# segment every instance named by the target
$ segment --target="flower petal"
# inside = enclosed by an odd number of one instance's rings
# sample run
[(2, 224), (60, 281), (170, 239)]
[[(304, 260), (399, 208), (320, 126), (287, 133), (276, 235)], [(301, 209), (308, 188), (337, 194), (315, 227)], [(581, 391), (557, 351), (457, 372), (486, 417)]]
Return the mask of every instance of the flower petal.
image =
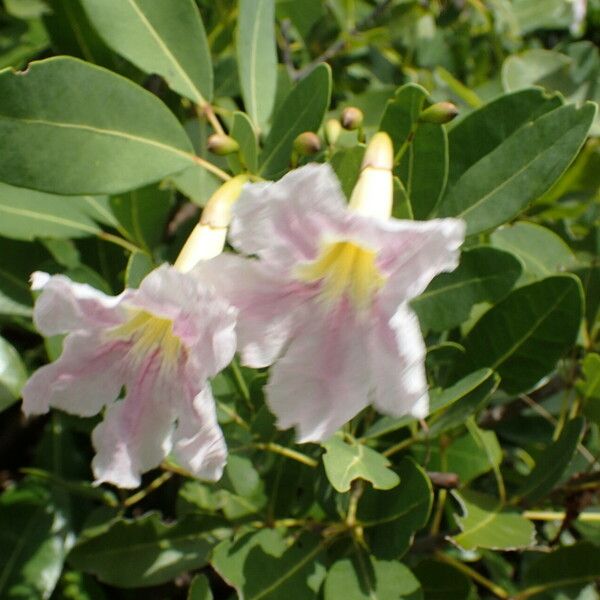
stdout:
[(419, 418), (426, 416), (428, 409), (427, 383), (424, 364), (426, 349), (417, 317), (406, 303), (401, 305), (390, 319), (385, 314), (381, 314), (375, 319), (369, 340), (369, 358), (374, 391), (374, 405), (380, 412), (393, 416), (401, 416), (409, 413)]
[(86, 284), (75, 283), (63, 275), (50, 276), (46, 273), (37, 272), (32, 275), (32, 290), (43, 290), (35, 304), (34, 313), (34, 322), (38, 330), (46, 336), (59, 334), (77, 330), (106, 328), (116, 326), (124, 320), (124, 314), (118, 308), (124, 298), (123, 294), (115, 297), (109, 296)]
[(158, 466), (171, 449), (175, 417), (174, 401), (182, 392), (170, 377), (160, 377), (160, 354), (154, 354), (146, 359), (136, 372), (136, 377), (128, 386), (126, 398), (110, 406), (106, 412), (104, 419), (93, 431), (92, 440), (97, 453), (92, 462), (92, 467), (97, 483), (109, 482), (121, 487), (130, 488), (139, 486), (141, 473)]
[(247, 255), (256, 255), (275, 265), (290, 265), (299, 260), (312, 260), (318, 252), (322, 231), (330, 220), (344, 219), (345, 201), (336, 176), (329, 165), (310, 164), (290, 172), (277, 182), (246, 185), (233, 211), (233, 218), (230, 230), (230, 241), (235, 248)]
[(285, 355), (274, 365), (266, 391), (266, 402), (277, 417), (279, 428), (283, 429), (296, 426), (298, 442), (326, 440), (339, 428), (368, 404), (369, 378), (368, 361), (365, 360), (364, 343), (368, 323), (360, 323), (355, 320), (347, 302), (341, 302), (331, 313), (316, 311), (313, 317), (301, 326), (301, 334), (293, 339)]
[(100, 341), (95, 333), (87, 332), (79, 332), (67, 335), (62, 353), (58, 360), (39, 369), (29, 380), (23, 390), (23, 411), (27, 414), (41, 414), (47, 412), (50, 406), (81, 416), (90, 416), (98, 413), (106, 405), (115, 400), (118, 396), (124, 380), (119, 371), (119, 358), (125, 351), (123, 344), (117, 342), (107, 343)]
[(181, 465), (197, 477), (213, 481), (220, 479), (227, 460), (227, 449), (222, 432), (217, 422), (214, 401), (210, 387), (208, 384), (191, 402), (185, 404), (179, 415), (173, 451), (174, 456)]
[(453, 270), (458, 265), (460, 244), (464, 241), (465, 225), (463, 220), (449, 218), (420, 222), (392, 220), (381, 224), (386, 229), (382, 234), (382, 249), (378, 256), (377, 263), (382, 272), (389, 276), (380, 296), (388, 311), (393, 313), (396, 307), (423, 292), (432, 279), (441, 272)]
[(292, 323), (297, 316), (296, 311), (302, 304), (306, 296), (305, 286), (296, 282), (288, 282), (277, 273), (253, 259), (248, 259), (230, 254), (223, 254), (210, 261), (200, 264), (193, 272), (198, 278), (211, 282), (217, 293), (225, 298), (239, 310), (237, 329), (238, 344), (244, 364), (255, 368), (266, 367), (274, 362), (289, 339)]

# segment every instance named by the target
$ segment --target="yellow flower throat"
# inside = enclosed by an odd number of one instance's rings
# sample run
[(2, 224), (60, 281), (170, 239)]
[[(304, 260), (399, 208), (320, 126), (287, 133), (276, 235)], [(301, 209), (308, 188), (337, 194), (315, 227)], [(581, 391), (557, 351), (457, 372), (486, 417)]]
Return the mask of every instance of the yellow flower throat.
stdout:
[(376, 265), (376, 253), (352, 242), (343, 241), (326, 244), (317, 258), (309, 264), (299, 266), (296, 271), (297, 277), (303, 281), (310, 283), (322, 281), (322, 295), (326, 300), (334, 301), (346, 294), (358, 308), (363, 308), (369, 305), (374, 295), (384, 283), (384, 278)]
[(167, 318), (158, 317), (144, 310), (135, 311), (133, 317), (125, 323), (115, 328), (111, 333), (121, 339), (125, 338), (133, 342), (130, 352), (139, 356), (144, 356), (156, 348), (160, 348), (163, 358), (170, 362), (177, 359), (181, 346), (180, 339), (173, 333), (173, 321)]

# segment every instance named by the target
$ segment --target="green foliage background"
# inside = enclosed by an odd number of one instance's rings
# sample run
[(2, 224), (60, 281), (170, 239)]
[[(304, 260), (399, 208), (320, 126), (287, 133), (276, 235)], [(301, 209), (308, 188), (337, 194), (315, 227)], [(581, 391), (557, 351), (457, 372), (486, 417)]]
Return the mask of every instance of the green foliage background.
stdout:
[[(566, 0), (218, 0), (3, 0), (0, 11), (0, 177), (0, 599), (287, 599), (472, 600), (479, 598), (597, 599), (600, 574), (600, 318), (600, 141), (600, 122), (593, 102), (600, 98), (600, 1), (589, 0), (587, 20), (575, 31), (572, 3)], [(112, 294), (134, 285), (153, 267), (174, 258), (223, 174), (249, 173), (271, 180), (310, 160), (331, 162), (347, 195), (356, 181), (366, 138), (379, 129), (391, 134), (397, 154), (394, 215), (401, 218), (462, 217), (469, 230), (458, 270), (438, 276), (414, 304), (427, 342), (432, 414), (424, 421), (383, 417), (368, 409), (325, 445), (294, 445), (292, 433), (276, 431), (261, 392), (268, 375), (233, 364), (212, 382), (231, 455), (222, 481), (209, 485), (188, 477), (169, 461), (144, 477), (144, 487), (131, 493), (91, 484), (89, 435), (96, 421), (58, 413), (25, 422), (18, 399), (27, 374), (60, 354), (61, 339), (41, 339), (33, 327), (28, 275), (38, 269), (65, 274)], [(293, 151), (294, 138), (304, 131), (319, 132), (348, 105), (362, 109), (365, 122), (308, 158)], [(455, 102), (461, 114), (450, 124), (421, 123), (418, 116), (430, 103)], [(219, 158), (206, 150), (216, 120), (241, 146), (237, 153)]]

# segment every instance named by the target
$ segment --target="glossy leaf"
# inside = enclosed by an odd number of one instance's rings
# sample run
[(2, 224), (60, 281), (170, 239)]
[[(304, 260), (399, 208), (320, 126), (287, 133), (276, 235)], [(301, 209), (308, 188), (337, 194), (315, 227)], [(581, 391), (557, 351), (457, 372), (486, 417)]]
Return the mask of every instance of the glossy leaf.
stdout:
[(463, 532), (451, 538), (454, 543), (466, 550), (472, 550), (478, 548), (484, 548), (502, 550), (509, 550), (531, 546), (535, 541), (535, 528), (532, 522), (518, 514), (504, 509), (500, 500), (481, 493), (469, 490), (465, 490), (459, 494), (455, 492), (454, 494), (461, 504), (463, 516), (456, 516), (456, 520)]
[(328, 65), (321, 64), (295, 86), (285, 99), (274, 115), (272, 126), (266, 139), (260, 158), (260, 173), (263, 177), (271, 179), (281, 176), (290, 160), (294, 139), (301, 133), (305, 131), (315, 131), (319, 128), (326, 110), (329, 104), (331, 92), (331, 71)]
[(535, 503), (548, 494), (562, 478), (564, 473), (571, 461), (583, 434), (585, 422), (583, 418), (575, 418), (566, 423), (558, 439), (549, 446), (539, 458), (532, 472), (527, 478), (518, 492), (519, 496), (525, 498), (529, 501)]
[(385, 561), (366, 556), (359, 549), (360, 555), (349, 559), (337, 560), (329, 570), (324, 585), (324, 600), (337, 600), (342, 592), (345, 600), (422, 600), (423, 595), (419, 581), (407, 567), (398, 561)]
[(69, 533), (65, 516), (57, 505), (53, 496), (43, 489), (29, 484), (5, 491), (0, 497), (0, 583), (0, 597), (8, 599), (19, 598), (27, 598), (36, 599), (49, 598), (59, 578), (70, 541)]
[(536, 119), (533, 123), (518, 130), (464, 173), (448, 191), (442, 201), (439, 212), (440, 216), (462, 217), (467, 223), (467, 234), (473, 234), (488, 230), (501, 224), (517, 215), (530, 203), (546, 192), (572, 162), (585, 140), (596, 113), (596, 106), (588, 102), (581, 109), (570, 105), (558, 108)]
[(213, 519), (199, 515), (190, 516), (172, 525), (163, 524), (157, 513), (149, 513), (136, 520), (120, 519), (97, 535), (93, 535), (83, 539), (75, 546), (69, 555), (69, 562), (77, 569), (94, 574), (103, 582), (126, 588), (152, 586), (168, 581), (184, 571), (197, 568), (206, 564), (212, 548), (218, 540), (215, 531), (222, 524)]
[[(0, 71), (0, 137), (11, 150), (0, 163), (0, 180), (16, 186), (27, 187), (60, 194), (116, 193), (136, 188), (193, 165), (192, 147), (185, 133), (175, 118), (155, 96), (116, 74), (72, 58), (58, 57), (31, 64), (25, 74), (18, 74), (10, 70)], [(47, 99), (43, 104), (35, 100), (42, 95)]]
[(277, 56), (275, 36), (275, 0), (240, 0), (239, 5), (237, 47), (237, 55), (241, 88), (245, 106), (248, 114), (256, 126), (262, 129), (270, 116), (274, 105), (277, 76)]
[(358, 442), (352, 443), (346, 443), (341, 437), (336, 435), (322, 445), (326, 451), (322, 458), (326, 474), (333, 487), (339, 492), (348, 492), (351, 482), (359, 478), (371, 482), (374, 488), (386, 490), (395, 487), (400, 481), (397, 474), (389, 469), (390, 461), (378, 452)]
[(161, 75), (173, 90), (200, 105), (212, 100), (213, 78), (211, 58), (205, 31), (197, 6), (193, 0), (182, 0), (166, 3), (149, 0), (80, 0), (92, 24), (108, 46), (147, 73)]
[(419, 318), (422, 327), (426, 330), (442, 331), (454, 327), (467, 320), (472, 307), (479, 302), (495, 302), (507, 295), (521, 274), (522, 268), (520, 261), (511, 254), (488, 247), (481, 246), (463, 252), (458, 268), (452, 272), (438, 275), (421, 295), (411, 302), (412, 306)]
[(216, 547), (213, 554), (212, 565), (222, 578), (235, 589), (243, 600), (277, 600), (284, 597), (290, 600), (312, 600), (316, 595), (325, 575), (325, 570), (320, 558), (323, 548), (317, 537), (307, 534), (288, 544), (281, 530), (273, 529), (266, 529), (243, 534), (234, 540), (225, 540)]
[(213, 600), (214, 597), (210, 588), (209, 582), (207, 578), (204, 574), (199, 574), (193, 579), (188, 592), (187, 600)]
[(501, 387), (509, 393), (514, 394), (526, 391), (553, 370), (558, 359), (565, 354), (576, 340), (582, 316), (582, 290), (578, 279), (569, 275), (557, 275), (517, 289), (483, 315), (464, 340), (468, 363), (472, 369), (487, 366), (498, 372), (502, 378)]
[(16, 349), (7, 341), (0, 336), (0, 412), (11, 405), (19, 399), (22, 388), (27, 378), (27, 372), (20, 356)]
[(365, 490), (358, 507), (357, 516), (363, 527), (368, 546), (376, 557), (388, 560), (400, 558), (410, 547), (415, 532), (424, 526), (428, 519), (433, 499), (433, 495), (430, 481), (421, 467), (409, 458), (405, 458), (398, 467), (398, 473), (400, 477), (400, 484), (390, 491), (380, 491), (372, 489)]

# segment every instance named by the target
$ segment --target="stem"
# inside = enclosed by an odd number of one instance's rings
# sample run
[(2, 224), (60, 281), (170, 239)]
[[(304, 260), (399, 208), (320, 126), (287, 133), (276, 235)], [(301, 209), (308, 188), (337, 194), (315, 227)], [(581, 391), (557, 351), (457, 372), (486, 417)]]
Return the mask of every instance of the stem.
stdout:
[(510, 598), (510, 594), (503, 588), (494, 583), (470, 567), (446, 554), (439, 551), (435, 553), (436, 558), (452, 566), (466, 575), (490, 591), (496, 596), (504, 600), (508, 600)]
[(217, 404), (221, 410), (231, 417), (234, 422), (246, 430), (250, 430), (250, 425), (233, 409), (226, 404), (218, 400), (217, 399)]
[[(522, 516), (528, 519), (538, 521), (564, 521), (566, 514), (562, 511), (523, 511)], [(600, 512), (586, 513), (585, 512), (578, 515), (577, 520), (584, 522), (600, 522)]]
[(251, 400), (250, 392), (246, 382), (244, 378), (239, 365), (235, 356), (231, 363), (231, 367), (237, 387), (245, 402), (250, 409), (253, 410), (253, 406)]
[(133, 253), (136, 252), (140, 252), (148, 254), (145, 250), (118, 236), (108, 233), (104, 231), (97, 232), (97, 237), (102, 240), (112, 243), (121, 247)]
[(196, 104), (196, 113), (199, 118), (206, 118), (207, 120), (213, 128), (215, 132), (221, 135), (225, 135), (226, 134), (221, 124), (217, 118), (213, 109), (212, 105), (207, 103), (202, 106)]
[(281, 455), (306, 465), (312, 468), (318, 467), (319, 462), (316, 460), (292, 449), (284, 447), (275, 443), (269, 442), (267, 443), (256, 443), (249, 446), (252, 448), (269, 451), (270, 452)]
[(211, 172), (224, 181), (231, 179), (231, 176), (210, 162), (196, 155), (190, 155), (193, 161), (198, 165), (202, 167)]
[(173, 476), (173, 472), (169, 471), (165, 471), (165, 472), (151, 482), (147, 487), (132, 495), (125, 499), (122, 506), (129, 507), (141, 501), (149, 494), (157, 489), (169, 480)]
[(408, 438), (389, 448), (382, 453), (386, 457), (390, 457), (417, 442), (422, 441), (422, 438), (419, 436), (415, 436)]

